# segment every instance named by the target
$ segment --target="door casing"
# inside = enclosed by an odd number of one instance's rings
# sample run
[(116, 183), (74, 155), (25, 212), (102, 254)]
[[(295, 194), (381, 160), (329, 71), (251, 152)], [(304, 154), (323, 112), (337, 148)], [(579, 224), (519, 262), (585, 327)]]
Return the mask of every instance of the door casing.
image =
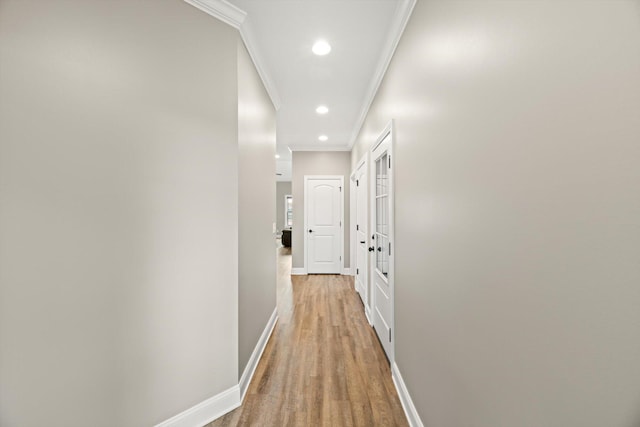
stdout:
[[(369, 214), (369, 245), (376, 247), (376, 239), (372, 238), (376, 224), (375, 212), (376, 206), (375, 188), (376, 184), (376, 161), (380, 156), (376, 155), (376, 151), (385, 140), (389, 136), (387, 152), (390, 166), (388, 170), (388, 201), (389, 205), (388, 218), (388, 234), (390, 251), (388, 261), (388, 273), (387, 280), (389, 285), (390, 299), (390, 337), (387, 356), (392, 367), (395, 360), (395, 272), (394, 264), (395, 252), (394, 218), (394, 174), (395, 168), (393, 163), (394, 159), (393, 151), (394, 143), (394, 125), (392, 119), (371, 147), (369, 151), (369, 197), (370, 201)], [(375, 283), (376, 251), (370, 253), (368, 277), (369, 281), (369, 292), (371, 296), (371, 321), (375, 322), (374, 316), (377, 309)], [(378, 335), (382, 342), (383, 337)]]
[[(351, 176), (352, 185), (351, 196), (352, 220), (351, 224), (352, 236), (351, 241), (353, 242), (351, 255), (352, 263), (352, 272), (354, 276), (354, 284), (363, 302), (365, 310), (365, 314), (369, 323), (372, 324), (370, 308), (371, 297), (369, 278), (369, 257), (368, 250), (364, 255), (362, 263), (358, 255), (358, 251), (360, 250), (361, 240), (365, 240), (365, 251), (369, 244), (369, 192), (368, 183), (369, 179), (368, 160), (368, 151), (357, 164), (355, 170)], [(359, 191), (364, 191), (365, 196), (362, 203), (358, 203)], [(361, 281), (361, 288), (358, 287), (359, 275), (362, 277)], [(361, 234), (365, 237), (361, 239)]]
[(327, 179), (325, 180), (339, 179), (340, 181), (341, 192), (340, 201), (340, 254), (340, 271), (334, 274), (341, 274), (344, 270), (344, 196), (345, 192), (344, 185), (344, 175), (304, 175), (304, 228), (303, 232), (304, 236), (304, 260), (305, 264), (304, 268), (305, 274), (309, 274), (309, 262), (308, 258), (309, 254), (309, 242), (308, 244), (309, 235), (308, 231), (309, 227), (308, 221), (309, 203), (309, 199), (307, 194), (308, 182), (315, 179), (320, 180)]

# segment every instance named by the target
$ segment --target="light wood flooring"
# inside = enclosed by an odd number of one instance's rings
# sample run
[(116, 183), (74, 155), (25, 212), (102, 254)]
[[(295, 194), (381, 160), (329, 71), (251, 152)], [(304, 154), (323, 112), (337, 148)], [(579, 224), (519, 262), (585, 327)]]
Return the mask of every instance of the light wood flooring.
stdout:
[(242, 406), (205, 427), (240, 426), (408, 426), (407, 422), (392, 381), (388, 362), (374, 332), (366, 320), (361, 302), (353, 286), (353, 277), (333, 275), (290, 276), (291, 263), (290, 248), (278, 248), (278, 309), (279, 319), (255, 373)]

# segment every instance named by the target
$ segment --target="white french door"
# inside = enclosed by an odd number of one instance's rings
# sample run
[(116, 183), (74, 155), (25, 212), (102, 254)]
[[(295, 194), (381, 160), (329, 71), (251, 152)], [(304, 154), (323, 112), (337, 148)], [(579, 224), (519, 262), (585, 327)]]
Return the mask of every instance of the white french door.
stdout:
[(356, 288), (363, 302), (367, 316), (370, 314), (368, 271), (369, 248), (368, 225), (368, 197), (367, 177), (368, 173), (366, 161), (362, 161), (354, 174), (355, 184), (355, 217), (356, 221), (355, 228), (355, 253), (356, 257), (355, 264), (355, 280)]
[(393, 181), (391, 172), (392, 168), (391, 158), (392, 154), (392, 128), (391, 123), (378, 140), (371, 152), (371, 223), (373, 228), (371, 237), (372, 241), (371, 264), (371, 281), (373, 297), (372, 317), (373, 325), (384, 350), (392, 364), (394, 360), (394, 336), (393, 332), (394, 316), (393, 246)]
[(307, 274), (342, 274), (343, 231), (342, 227), (343, 219), (343, 176), (319, 176), (315, 177), (305, 176), (305, 245)]

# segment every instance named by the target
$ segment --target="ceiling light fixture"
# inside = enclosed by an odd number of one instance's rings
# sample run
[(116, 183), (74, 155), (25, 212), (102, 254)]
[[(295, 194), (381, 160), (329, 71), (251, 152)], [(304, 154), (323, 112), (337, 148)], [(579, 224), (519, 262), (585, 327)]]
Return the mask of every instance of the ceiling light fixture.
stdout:
[(318, 138), (319, 140), (323, 142), (328, 140), (328, 136), (324, 135), (320, 135)]
[(329, 110), (328, 107), (324, 106), (325, 105), (321, 105), (317, 107), (316, 110), (317, 113), (322, 115), (327, 114)]
[(319, 40), (317, 41), (316, 41), (312, 48), (313, 53), (317, 55), (322, 56), (326, 55), (331, 51), (331, 47), (327, 41), (323, 40)]
[(275, 157), (277, 159), (281, 158), (280, 157), (280, 155), (276, 154)]

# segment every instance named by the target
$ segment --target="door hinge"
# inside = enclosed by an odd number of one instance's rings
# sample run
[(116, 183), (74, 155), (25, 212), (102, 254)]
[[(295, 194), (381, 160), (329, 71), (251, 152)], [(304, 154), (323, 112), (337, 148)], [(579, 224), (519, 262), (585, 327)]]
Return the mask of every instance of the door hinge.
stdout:
[(388, 158), (389, 166), (388, 166), (390, 170), (391, 166), (391, 157), (389, 154)]
[(340, 193), (342, 191), (342, 187), (340, 185), (339, 189)]
[(356, 230), (359, 230), (359, 225), (356, 225)]
[(339, 225), (341, 227), (342, 227), (342, 223), (340, 220)]
[(389, 342), (391, 342), (391, 329), (389, 329)]
[(341, 255), (340, 257), (339, 255), (339, 261), (343, 260), (342, 259)]
[(389, 241), (389, 256), (391, 256), (391, 244)]
[(359, 268), (356, 269), (356, 273), (358, 276), (359, 272)]

